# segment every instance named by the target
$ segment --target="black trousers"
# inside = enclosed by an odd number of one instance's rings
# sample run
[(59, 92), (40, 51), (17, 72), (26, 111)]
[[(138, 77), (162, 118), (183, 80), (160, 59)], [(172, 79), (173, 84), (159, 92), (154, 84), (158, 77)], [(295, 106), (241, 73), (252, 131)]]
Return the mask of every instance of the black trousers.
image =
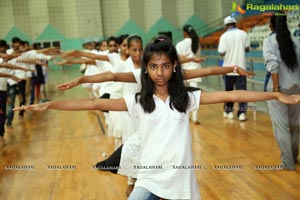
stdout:
[(5, 129), (6, 113), (6, 108), (7, 96), (7, 92), (5, 91), (0, 91), (0, 110), (1, 108), (0, 115), (0, 136), (4, 136)]
[[(247, 81), (245, 76), (229, 76), (225, 75), (224, 77), (225, 85), (225, 90), (227, 91), (231, 91), (235, 89), (238, 90), (247, 90)], [(238, 117), (241, 113), (246, 113), (247, 109), (247, 102), (240, 102), (239, 105), (238, 114), (237, 112)], [(224, 105), (224, 111), (228, 113), (229, 112), (233, 112), (233, 108), (234, 102), (226, 102)]]
[[(20, 103), (20, 107), (21, 106), (26, 104), (26, 93), (25, 95), (26, 89), (26, 80), (23, 80), (19, 82), (18, 85), (19, 93), (21, 97)], [(20, 111), (19, 114), (21, 116), (23, 116), (25, 111)]]

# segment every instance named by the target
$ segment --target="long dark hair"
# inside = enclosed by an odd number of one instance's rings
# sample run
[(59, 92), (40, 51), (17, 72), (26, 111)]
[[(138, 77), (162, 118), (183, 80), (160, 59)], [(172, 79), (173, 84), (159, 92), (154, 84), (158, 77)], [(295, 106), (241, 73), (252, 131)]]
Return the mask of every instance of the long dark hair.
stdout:
[(294, 43), (291, 37), (291, 34), (288, 28), (287, 23), (287, 16), (285, 15), (279, 15), (277, 16), (275, 15), (271, 17), (270, 22), (272, 25), (276, 33), (276, 37), (278, 44), (281, 58), (287, 67), (292, 71), (294, 71), (298, 66), (298, 61), (297, 57)]
[(121, 45), (122, 44), (124, 40), (128, 38), (129, 34), (123, 34), (119, 36), (118, 39), (118, 45)]
[(142, 46), (143, 42), (142, 44), (142, 38), (140, 36), (133, 34), (134, 35), (129, 35), (127, 39), (127, 44), (129, 49), (130, 47), (132, 42), (140, 42)]
[(118, 42), (118, 38), (114, 36), (110, 36), (107, 40), (109, 44), (110, 41), (113, 41), (117, 43)]
[(196, 53), (198, 51), (199, 45), (199, 37), (194, 29), (191, 25), (188, 24), (183, 27), (183, 31), (187, 33), (188, 35), (192, 40), (192, 49), (193, 53)]
[[(170, 97), (170, 108), (173, 109), (173, 107), (180, 112), (186, 112), (187, 109), (190, 103), (190, 100), (187, 92), (190, 91), (198, 90), (198, 88), (185, 87), (182, 71), (178, 56), (175, 48), (168, 37), (160, 35), (149, 42), (144, 51), (142, 59), (141, 85), (142, 85), (140, 92), (136, 94), (136, 100), (140, 103), (144, 110), (146, 112), (150, 113), (154, 111), (155, 107), (155, 103), (153, 97), (155, 91), (155, 87), (154, 83), (150, 78), (146, 72), (146, 68), (149, 61), (154, 54), (158, 54), (160, 55), (164, 54), (169, 57), (173, 65), (176, 64), (176, 69), (168, 83), (168, 90)], [(139, 101), (138, 99), (139, 95), (140, 96)]]

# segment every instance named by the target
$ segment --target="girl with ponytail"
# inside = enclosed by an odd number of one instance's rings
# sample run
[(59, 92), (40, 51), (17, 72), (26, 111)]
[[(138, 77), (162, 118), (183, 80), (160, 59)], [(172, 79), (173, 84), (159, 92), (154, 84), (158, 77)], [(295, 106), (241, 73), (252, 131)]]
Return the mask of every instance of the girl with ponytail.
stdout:
[[(263, 55), (266, 67), (268, 71), (271, 75), (271, 79), (267, 83), (267, 91), (273, 91), (277, 92), (279, 91), (286, 94), (300, 94), (300, 69), (299, 65), (300, 51), (300, 44), (298, 40), (291, 35), (287, 25), (287, 16), (280, 12), (280, 15), (275, 15), (270, 18), (270, 26), (272, 33), (263, 41)], [(276, 100), (267, 101), (273, 126), (274, 134), (281, 152), (281, 159), (283, 167), (290, 170), (295, 170), (295, 165), (297, 162), (299, 142), (300, 122), (300, 105), (289, 105), (283, 104)]]
[[(200, 56), (199, 38), (195, 30), (191, 25), (188, 24), (183, 27), (183, 35), (184, 39), (178, 43), (177, 42), (176, 49), (179, 56), (186, 56), (187, 58), (198, 57)], [(194, 69), (201, 68), (201, 64), (193, 62), (187, 62), (189, 63), (182, 64), (182, 68), (185, 69)], [(198, 83), (202, 81), (202, 79), (200, 78), (195, 78), (197, 79), (192, 79), (187, 81), (187, 84), (192, 87), (198, 87)], [(199, 124), (198, 115), (197, 109), (196, 111), (192, 112), (192, 120), (195, 125)]]

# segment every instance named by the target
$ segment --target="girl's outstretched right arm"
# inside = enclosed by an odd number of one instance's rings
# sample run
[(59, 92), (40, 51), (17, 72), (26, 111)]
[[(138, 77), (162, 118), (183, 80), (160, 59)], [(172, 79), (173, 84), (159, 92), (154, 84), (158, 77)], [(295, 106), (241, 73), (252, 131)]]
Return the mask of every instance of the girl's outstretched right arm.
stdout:
[(0, 73), (0, 77), (4, 77), (9, 78), (17, 82), (20, 82), (22, 80), (17, 77), (11, 74), (4, 73)]
[(230, 102), (254, 102), (270, 100), (277, 100), (285, 104), (299, 104), (300, 102), (300, 95), (287, 95), (283, 93), (277, 92), (262, 92), (252, 91), (238, 90), (234, 90), (232, 91), (225, 91), (207, 92), (203, 92), (201, 93), (200, 104), (212, 104)]
[(69, 82), (58, 85), (57, 88), (61, 90), (65, 90), (70, 89), (80, 84), (87, 83), (97, 83), (113, 81), (118, 82), (128, 82), (135, 83), (136, 81), (136, 80), (132, 72), (119, 73), (105, 72), (106, 73), (95, 74), (97, 75), (86, 76), (82, 76), (75, 79)]
[(19, 70), (31, 72), (30, 71), (32, 72), (35, 71), (35, 70), (27, 68), (17, 66), (17, 65), (12, 64), (4, 62), (2, 63), (0, 63), (0, 67), (9, 68), (7, 69), (15, 70)]
[(25, 110), (37, 112), (42, 112), (50, 109), (57, 110), (75, 111), (86, 110), (100, 110), (121, 111), (127, 111), (127, 107), (124, 98), (119, 98), (121, 99), (80, 99), (76, 100), (60, 101), (52, 101), (40, 104), (36, 104), (18, 107), (17, 107), (12, 110), (16, 111)]
[(223, 75), (227, 73), (235, 72), (242, 76), (244, 76), (251, 77), (255, 75), (255, 73), (248, 71), (245, 70), (237, 66), (224, 67), (220, 67), (214, 66), (216, 67), (209, 67), (196, 69), (190, 70), (183, 70), (184, 72), (184, 79), (186, 80), (194, 78), (209, 76), (214, 75)]

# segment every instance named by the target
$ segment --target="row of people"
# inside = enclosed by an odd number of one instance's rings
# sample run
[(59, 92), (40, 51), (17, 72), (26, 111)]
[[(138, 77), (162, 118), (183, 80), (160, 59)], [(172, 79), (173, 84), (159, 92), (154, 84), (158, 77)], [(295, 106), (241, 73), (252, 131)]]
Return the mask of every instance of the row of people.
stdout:
[[(121, 35), (118, 40), (119, 46), (119, 53), (116, 53), (116, 48), (112, 48), (108, 54), (97, 51), (91, 47), (84, 51), (74, 50), (63, 53), (61, 56), (66, 61), (55, 63), (59, 65), (78, 64), (83, 64), (87, 66), (84, 77), (95, 78), (96, 81), (88, 81), (83, 84), (84, 87), (93, 89), (93, 96), (101, 97), (119, 98), (123, 96), (137, 93), (140, 89), (140, 81), (138, 77), (141, 70), (140, 69), (142, 63), (143, 45), (141, 37), (137, 35)], [(108, 135), (115, 137), (115, 150), (123, 143), (125, 143), (130, 136), (138, 130), (138, 124), (136, 120), (129, 118), (127, 114), (111, 111), (108, 116)], [(187, 69), (195, 69), (199, 68), (198, 63), (205, 60), (205, 58), (200, 58), (195, 56), (199, 50), (198, 40), (194, 29), (188, 24), (183, 30), (185, 37), (185, 39), (177, 45), (176, 51), (180, 56), (180, 62), (189, 64), (185, 65)], [(186, 72), (187, 76), (187, 79), (197, 80), (201, 76), (205, 75), (222, 74), (230, 72), (234, 69), (238, 70), (239, 68), (235, 67), (227, 68), (209, 68), (209, 70), (191, 71)], [(127, 82), (136, 82), (139, 84), (131, 83), (122, 84), (112, 83), (107, 80), (106, 83), (102, 83), (101, 77), (108, 75), (113, 72), (115, 73), (119, 72), (121, 76), (121, 80)], [(128, 193), (129, 194), (135, 181), (129, 177), (128, 188), (129, 188)], [(108, 39), (108, 46), (113, 47), (114, 43), (112, 39)], [(197, 123), (197, 110), (193, 116), (193, 121)], [(107, 74), (100, 74), (104, 71), (111, 71)], [(246, 74), (244, 70), (240, 70), (240, 74)], [(126, 124), (122, 124), (121, 121), (126, 121)], [(63, 89), (64, 85), (58, 88)], [(96, 78), (100, 75), (100, 80)], [(89, 70), (93, 67), (95, 70)], [(121, 72), (125, 72), (125, 76)], [(106, 89), (108, 85), (110, 89)], [(93, 76), (92, 74), (98, 74)]]
[[(15, 110), (26, 110), (41, 111), (49, 109), (63, 109), (72, 110), (97, 109), (117, 111), (127, 110), (134, 119), (139, 118), (136, 128), (131, 130), (129, 139), (123, 141), (123, 146), (119, 147), (113, 155), (118, 155), (111, 165), (111, 159), (96, 164), (101, 167), (105, 165), (122, 166), (118, 173), (139, 179), (130, 198), (135, 199), (143, 193), (158, 198), (198, 198), (197, 186), (193, 177), (193, 172), (189, 171), (190, 174), (182, 174), (182, 179), (192, 184), (187, 184), (187, 193), (176, 192), (176, 185), (168, 190), (160, 190), (171, 181), (178, 182), (178, 173), (168, 169), (167, 163), (178, 165), (175, 160), (169, 160), (167, 156), (161, 155), (163, 151), (151, 153), (151, 144), (166, 142), (164, 147), (178, 145), (183, 149), (168, 150), (168, 155), (179, 154), (191, 158), (189, 137), (176, 134), (178, 132), (167, 133), (167, 137), (176, 141), (169, 140), (158, 134), (159, 130), (172, 130), (176, 125), (180, 126), (179, 131), (186, 128), (187, 115), (181, 112), (196, 110), (198, 104), (205, 104), (227, 102), (238, 102), (257, 101), (273, 99), (278, 100), (284, 104), (299, 104), (299, 96), (288, 96), (293, 92), (298, 93), (299, 79), (293, 78), (288, 86), (284, 86), (289, 92), (284, 94), (277, 91), (265, 93), (240, 91), (208, 93), (203, 91), (195, 92), (193, 88), (181, 86), (183, 78), (198, 78), (204, 75), (220, 74), (234, 72), (243, 75), (251, 74), (238, 67), (214, 68), (181, 71), (181, 63), (190, 58), (183, 56), (181, 59), (177, 56), (178, 52), (166, 37), (159, 36), (148, 44), (144, 53), (141, 38), (132, 43), (129, 36), (127, 43), (130, 61), (131, 68), (126, 72), (109, 70), (110, 72), (81, 77), (65, 84), (59, 85), (58, 89), (69, 89), (79, 84), (86, 83), (96, 83), (110, 81), (137, 82), (137, 89), (129, 94), (122, 98), (115, 96), (112, 100), (72, 101), (67, 104), (63, 102), (52, 102), (39, 105), (21, 107)], [(293, 114), (293, 119), (298, 119), (293, 126), (292, 133), (288, 133), (285, 140), (292, 145), (284, 147), (282, 158), (284, 169), (294, 169), (297, 161), (299, 141), (295, 139), (299, 134), (299, 114)], [(79, 57), (86, 56), (90, 59), (68, 60), (60, 64), (75, 63), (95, 64), (100, 61), (111, 61), (110, 55), (97, 55), (75, 50), (63, 54), (62, 58)], [(164, 170), (155, 171), (141, 169), (137, 170), (133, 168), (134, 163), (143, 166), (164, 166)], [(271, 67), (285, 67), (274, 63), (274, 59), (264, 56), (271, 72)], [(273, 54), (280, 58), (283, 54), (270, 51), (276, 49), (272, 47), (265, 55)], [(293, 41), (296, 47), (294, 60), (298, 60), (299, 55), (297, 42)], [(278, 75), (272, 75), (272, 83), (278, 83)], [(168, 114), (168, 120), (161, 120), (166, 110)], [(291, 125), (286, 122), (278, 128), (290, 127)], [(187, 142), (181, 146), (175, 142), (178, 140)], [(176, 120), (174, 127), (166, 122)], [(191, 164), (191, 160), (184, 160), (177, 158), (185, 163)], [(298, 113), (299, 105), (291, 106)], [(157, 130), (157, 134), (152, 135), (150, 129)], [(279, 24), (281, 20), (274, 20), (274, 26)], [(186, 99), (191, 100), (193, 104), (186, 104)], [(299, 66), (292, 69), (298, 73)], [(274, 115), (274, 119), (279, 119), (278, 115)], [(138, 158), (133, 162), (132, 157)], [(295, 72), (293, 76), (300, 76)], [(288, 90), (291, 85), (293, 90)], [(168, 104), (169, 108), (163, 109)], [(121, 127), (122, 131), (127, 127)], [(225, 49), (223, 53), (228, 53)], [(163, 158), (159, 162), (158, 158)], [(117, 63), (116, 67), (121, 66)]]
[[(16, 111), (24, 110), (39, 111), (45, 111), (49, 109), (66, 110), (99, 110), (128, 111), (129, 116), (138, 121), (138, 125), (137, 132), (139, 133), (141, 144), (138, 151), (140, 154), (138, 165), (143, 167), (137, 171), (137, 180), (129, 199), (141, 199), (142, 196), (146, 199), (157, 199), (161, 198), (168, 199), (199, 199), (200, 196), (194, 170), (176, 170), (171, 166), (193, 166), (193, 158), (191, 148), (191, 140), (189, 128), (189, 113), (198, 109), (199, 105), (219, 103), (230, 101), (237, 102), (242, 102), (263, 101), (273, 99), (278, 100), (286, 104), (299, 104), (300, 100), (300, 95), (289, 95), (278, 92), (253, 92), (247, 91), (213, 92), (207, 92), (199, 90), (198, 88), (188, 87), (183, 83), (184, 78), (197, 78), (196, 71), (201, 72), (201, 69), (182, 72), (181, 63), (176, 50), (168, 38), (159, 36), (151, 41), (146, 47), (141, 60), (141, 68), (128, 73), (124, 77), (121, 72), (114, 74), (110, 72), (86, 77), (58, 86), (60, 89), (71, 88), (80, 82), (84, 78), (90, 79), (89, 82), (100, 82), (97, 78), (102, 77), (102, 81), (118, 80), (118, 77), (127, 81), (133, 81), (134, 76), (136, 81), (138, 81), (141, 88), (136, 94), (127, 95), (122, 98), (112, 99), (93, 99), (62, 101), (54, 101), (41, 104), (24, 106), (15, 108)], [(216, 68), (227, 72), (243, 70), (236, 67), (229, 68)], [(150, 167), (160, 167), (159, 170)]]
[[(12, 48), (8, 49), (9, 46), (5, 40), (0, 40), (0, 49), (1, 69), (3, 73), (8, 73), (9, 75), (0, 79), (1, 85), (1, 90), (3, 94), (3, 98), (1, 98), (1, 124), (0, 122), (1, 130), (1, 140), (3, 140), (5, 129), (5, 122), (8, 128), (12, 128), (12, 122), (14, 117), (14, 113), (12, 109), (14, 108), (16, 96), (19, 96), (20, 105), (25, 105), (27, 97), (26, 96), (26, 86), (27, 82), (30, 82), (30, 104), (33, 104), (35, 97), (39, 98), (42, 86), (45, 82), (45, 78), (43, 74), (43, 66), (46, 66), (46, 61), (53, 59), (53, 56), (47, 55), (45, 54), (50, 54), (57, 53), (57, 48), (39, 49), (36, 45), (34, 49), (30, 46), (28, 42), (22, 41), (18, 38), (12, 38)], [(42, 62), (36, 63), (25, 63), (21, 60), (33, 58), (34, 59), (38, 58)], [(24, 115), (24, 111), (18, 113), (21, 117)], [(13, 70), (5, 70), (4, 67), (12, 69)], [(6, 77), (13, 77), (8, 79)], [(8, 110), (6, 108), (8, 104)]]
[[(264, 43), (264, 58), (266, 61), (267, 70), (273, 73), (272, 80), (268, 86), (272, 90), (277, 91), (281, 90), (279, 85), (283, 86), (282, 92), (289, 94), (294, 93), (299, 94), (299, 52), (299, 41), (291, 36), (286, 23), (286, 16), (283, 16), (278, 17), (274, 16), (271, 18), (270, 25), (273, 37), (268, 38)], [(282, 165), (284, 169), (294, 170), (297, 162), (299, 142), (299, 105), (286, 105), (273, 100), (268, 102), (274, 131), (275, 131), (275, 136), (280, 148), (281, 152)], [(283, 50), (277, 52), (273, 50), (277, 49), (273, 44), (277, 45), (282, 49), (286, 47), (292, 50), (292, 54), (285, 55), (287, 52)], [(242, 42), (246, 51), (249, 51), (249, 44), (246, 42)], [(106, 161), (97, 163), (99, 167), (107, 162)], [(120, 149), (128, 145), (124, 145), (115, 152), (121, 153)], [(274, 103), (282, 106), (280, 108), (273, 106)], [(222, 53), (226, 54), (228, 50), (223, 47), (224, 51)], [(61, 87), (69, 87), (73, 85), (72, 81), (69, 85)], [(286, 110), (283, 115), (279, 115), (282, 110)], [(75, 80), (75, 84), (79, 83), (82, 80)], [(241, 113), (240, 114), (246, 111), (246, 109), (240, 109)], [(230, 24), (229, 22), (225, 20), (225, 25)], [(231, 21), (232, 24), (234, 27), (235, 21)], [(279, 36), (275, 37), (276, 33), (280, 33)], [(275, 41), (269, 43), (271, 38)], [(289, 78), (290, 82), (284, 82)], [(275, 27), (280, 27), (276, 31)], [(129, 143), (129, 146), (135, 146)], [(275, 86), (272, 85), (275, 81)], [(236, 73), (238, 71), (231, 71)], [(287, 42), (286, 39), (290, 39)]]

